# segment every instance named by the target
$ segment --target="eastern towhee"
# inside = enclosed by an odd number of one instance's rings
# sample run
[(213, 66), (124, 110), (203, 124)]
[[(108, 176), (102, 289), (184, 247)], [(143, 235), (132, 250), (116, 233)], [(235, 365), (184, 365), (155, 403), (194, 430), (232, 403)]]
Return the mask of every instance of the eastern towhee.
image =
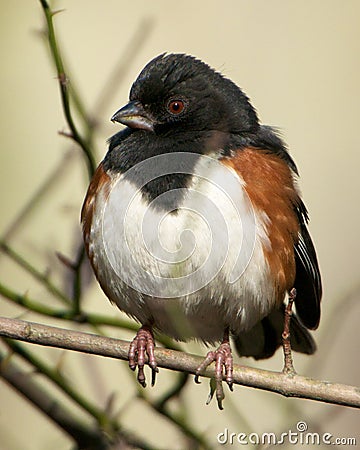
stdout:
[(144, 365), (147, 354), (153, 381), (158, 370), (154, 353), (154, 329), (178, 340), (199, 339), (208, 344), (221, 343), (216, 352), (210, 352), (198, 372), (215, 360), (218, 402), (220, 406), (223, 395), (221, 384), (224, 369), (227, 383), (232, 386), (232, 359), (229, 336), (233, 336), (236, 349), (241, 356), (252, 356), (257, 359), (270, 357), (281, 344), (286, 294), (295, 288), (297, 293), (295, 301), (296, 311), (290, 325), (292, 349), (311, 355), (315, 350), (315, 344), (307, 329), (316, 329), (320, 320), (321, 280), (315, 250), (306, 227), (308, 215), (296, 185), (297, 169), (282, 140), (273, 128), (260, 124), (257, 115), (248, 98), (239, 87), (201, 61), (185, 54), (162, 54), (148, 63), (132, 86), (129, 103), (114, 114), (112, 120), (127, 126), (109, 140), (109, 149), (91, 181), (83, 206), (81, 219), (86, 250), (97, 278), (106, 296), (123, 311), (143, 324), (129, 348), (129, 365), (134, 370), (138, 366), (138, 380), (145, 387)]

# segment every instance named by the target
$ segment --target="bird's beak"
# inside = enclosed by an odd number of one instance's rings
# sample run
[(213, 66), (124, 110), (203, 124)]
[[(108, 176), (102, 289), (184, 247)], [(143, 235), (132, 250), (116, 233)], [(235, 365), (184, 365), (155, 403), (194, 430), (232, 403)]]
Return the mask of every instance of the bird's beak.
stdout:
[(111, 117), (111, 121), (118, 122), (131, 128), (136, 128), (154, 132), (154, 121), (144, 109), (142, 105), (139, 101), (131, 101), (126, 105), (119, 110)]

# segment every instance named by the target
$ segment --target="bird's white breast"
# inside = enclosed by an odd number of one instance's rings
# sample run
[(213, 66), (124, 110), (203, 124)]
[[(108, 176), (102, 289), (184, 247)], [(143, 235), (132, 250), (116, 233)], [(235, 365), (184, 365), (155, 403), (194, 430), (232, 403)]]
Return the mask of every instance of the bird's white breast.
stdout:
[[(96, 202), (90, 234), (90, 250), (100, 283), (107, 286), (107, 292), (111, 291), (111, 299), (124, 311), (144, 323), (151, 320), (158, 329), (178, 339), (198, 337), (206, 341), (215, 341), (221, 338), (224, 327), (229, 325), (234, 332), (247, 330), (271, 310), (274, 296), (273, 287), (269, 281), (269, 270), (262, 249), (271, 245), (266, 233), (266, 214), (254, 210), (244, 188), (244, 181), (233, 171), (217, 160), (201, 155), (193, 169), (192, 182), (186, 190), (176, 211), (167, 211), (155, 202), (152, 206), (137, 186), (120, 174), (113, 175), (112, 188), (106, 200)], [(173, 195), (171, 191), (161, 196)]]

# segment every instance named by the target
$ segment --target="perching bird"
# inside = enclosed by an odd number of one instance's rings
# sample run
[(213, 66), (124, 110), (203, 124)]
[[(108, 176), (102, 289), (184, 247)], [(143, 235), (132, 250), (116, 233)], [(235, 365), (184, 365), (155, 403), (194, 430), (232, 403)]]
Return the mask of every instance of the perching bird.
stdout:
[(147, 64), (132, 86), (129, 103), (114, 114), (111, 120), (127, 126), (110, 139), (108, 151), (91, 181), (83, 206), (81, 219), (86, 250), (97, 278), (106, 296), (123, 311), (140, 322), (141, 326), (129, 349), (129, 364), (132, 369), (138, 368), (138, 381), (145, 386), (144, 364), (147, 354), (154, 381), (157, 367), (154, 351), (154, 329), (178, 340), (198, 339), (208, 344), (222, 343), (215, 352), (210, 352), (199, 372), (214, 359), (217, 363), (215, 372), (219, 407), (223, 396), (221, 382), (224, 369), (227, 383), (232, 386), (232, 357), (229, 336), (233, 336), (238, 354), (258, 359), (270, 357), (280, 345), (283, 328), (285, 296), (292, 288), (296, 289), (296, 312), (291, 321), (291, 343), (294, 350), (309, 354), (315, 352), (315, 344), (307, 329), (316, 329), (320, 320), (321, 281), (316, 254), (306, 226), (309, 217), (296, 185), (297, 169), (284, 143), (273, 128), (260, 124), (257, 115), (248, 98), (237, 85), (199, 60), (184, 54), (162, 54)]

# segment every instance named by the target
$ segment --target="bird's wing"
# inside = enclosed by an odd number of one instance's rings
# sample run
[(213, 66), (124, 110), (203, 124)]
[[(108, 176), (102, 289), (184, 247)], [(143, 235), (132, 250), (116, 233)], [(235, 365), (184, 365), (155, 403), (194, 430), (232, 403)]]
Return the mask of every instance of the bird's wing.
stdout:
[(310, 329), (317, 329), (320, 318), (320, 304), (322, 293), (321, 277), (316, 254), (311, 238), (308, 232), (306, 224), (308, 217), (304, 204), (300, 201), (296, 208), (300, 226), (298, 241), (294, 246), (296, 267), (296, 277), (294, 285), (297, 292), (295, 302), (297, 314), (303, 324)]

